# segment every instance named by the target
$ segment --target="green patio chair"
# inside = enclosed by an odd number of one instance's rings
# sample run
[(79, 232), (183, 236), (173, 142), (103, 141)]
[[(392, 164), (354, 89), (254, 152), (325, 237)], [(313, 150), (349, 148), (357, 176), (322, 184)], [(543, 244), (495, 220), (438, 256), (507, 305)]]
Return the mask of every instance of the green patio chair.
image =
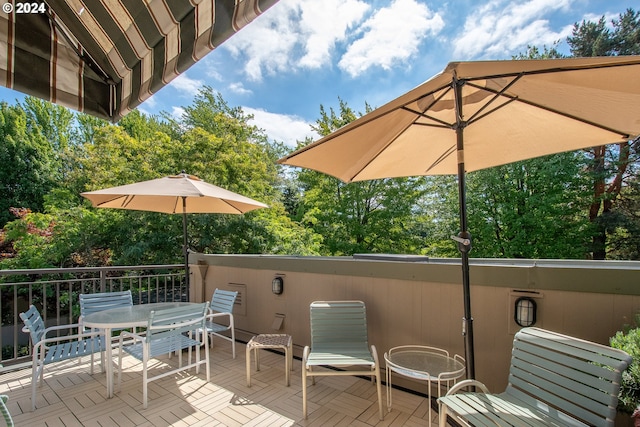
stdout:
[[(361, 301), (317, 301), (310, 304), (311, 347), (305, 346), (303, 353), (302, 368), (303, 414), (307, 419), (307, 377), (310, 376), (315, 385), (315, 376), (370, 375), (376, 381), (380, 421), (384, 418), (382, 402), (380, 367), (377, 351), (374, 345), (369, 346), (365, 304)], [(335, 369), (313, 370), (322, 366), (339, 367)]]
[(8, 396), (4, 395), (0, 395), (0, 412), (2, 412), (2, 414), (6, 423), (7, 427), (13, 427), (14, 423), (10, 413), (7, 408), (6, 403), (8, 399)]
[[(93, 313), (110, 309), (126, 307), (133, 307), (133, 302), (132, 295), (130, 290), (124, 291), (84, 294), (79, 294), (80, 310), (80, 316), (78, 320), (79, 324), (82, 325), (82, 330), (84, 333), (83, 319), (88, 315)], [(93, 365), (93, 354), (91, 357), (91, 362)]]
[[(205, 326), (206, 333), (210, 335), (214, 335), (231, 342), (233, 359), (235, 359), (236, 355), (235, 346), (235, 334), (233, 310), (234, 305), (237, 298), (238, 292), (218, 289), (216, 288), (212, 296)], [(230, 331), (231, 337), (221, 334), (226, 331)], [(223, 318), (227, 318), (226, 324), (218, 322)], [(211, 346), (213, 346), (213, 339), (211, 339)], [(198, 333), (203, 332), (200, 329)]]
[[(119, 342), (118, 379), (118, 388), (121, 384), (122, 364), (123, 353), (126, 352), (142, 362), (143, 366), (143, 407), (147, 409), (148, 397), (148, 383), (175, 373), (195, 367), (197, 375), (200, 365), (205, 364), (207, 382), (210, 380), (209, 351), (206, 334), (200, 334), (201, 340), (191, 338), (191, 331), (204, 328), (206, 310), (208, 303), (195, 303), (180, 307), (160, 310), (151, 312), (148, 321), (146, 333), (141, 334), (124, 331), (120, 334)], [(148, 370), (148, 363), (150, 359), (163, 355), (170, 355), (176, 351), (179, 358), (179, 368), (164, 370), (160, 374), (150, 377)], [(182, 349), (190, 349), (195, 346), (196, 363), (191, 363), (191, 355), (189, 351), (189, 364), (182, 366)], [(200, 347), (205, 349), (205, 360), (200, 359)], [(125, 345), (125, 340), (133, 339), (133, 343)]]
[[(32, 353), (32, 411), (36, 406), (36, 389), (39, 377), (40, 385), (42, 384), (44, 367), (46, 365), (67, 360), (91, 355), (96, 352), (101, 352), (105, 349), (104, 342), (99, 332), (83, 333), (79, 324), (72, 324), (53, 326), (46, 328), (43, 319), (35, 306), (31, 305), (26, 312), (20, 313), (20, 317), (24, 323), (23, 332), (28, 332), (33, 346)], [(76, 329), (80, 332), (74, 334), (48, 338), (47, 334), (53, 331), (70, 330)], [(91, 372), (93, 375), (93, 363), (91, 363)], [(104, 362), (101, 367), (104, 371)]]

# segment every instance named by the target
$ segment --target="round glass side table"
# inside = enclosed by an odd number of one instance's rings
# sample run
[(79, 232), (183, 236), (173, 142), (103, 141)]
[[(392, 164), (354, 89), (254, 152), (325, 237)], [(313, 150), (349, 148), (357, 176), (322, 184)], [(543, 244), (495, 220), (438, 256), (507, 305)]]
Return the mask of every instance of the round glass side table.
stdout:
[(391, 411), (392, 401), (392, 386), (391, 377), (393, 372), (412, 379), (426, 381), (428, 386), (429, 426), (431, 426), (431, 388), (433, 384), (437, 384), (439, 398), (443, 386), (449, 387), (465, 374), (465, 359), (458, 355), (450, 356), (448, 351), (433, 347), (413, 345), (393, 347), (383, 355), (386, 363), (387, 401), (388, 411)]

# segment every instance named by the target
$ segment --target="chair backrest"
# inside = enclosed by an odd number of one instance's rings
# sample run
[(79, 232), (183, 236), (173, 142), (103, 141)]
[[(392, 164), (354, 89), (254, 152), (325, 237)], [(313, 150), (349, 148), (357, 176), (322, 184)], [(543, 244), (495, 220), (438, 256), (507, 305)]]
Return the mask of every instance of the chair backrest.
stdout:
[(45, 329), (45, 325), (43, 320), (39, 312), (35, 306), (31, 305), (29, 309), (25, 312), (19, 314), (25, 326), (24, 325), (23, 331), (28, 332), (33, 345), (35, 345), (40, 342), (43, 336)]
[(238, 293), (237, 291), (231, 291), (218, 289), (216, 288), (213, 294), (210, 305), (210, 309), (215, 313), (232, 313), (233, 309)]
[(631, 362), (631, 357), (623, 351), (606, 346), (534, 327), (529, 327), (521, 330), (515, 335), (508, 383), (506, 393), (517, 396), (520, 400), (536, 402), (542, 401), (591, 425), (602, 426), (614, 424), (622, 373)]
[(310, 308), (311, 346), (312, 350), (316, 351), (323, 348), (334, 348), (338, 346), (342, 347), (365, 348), (369, 347), (365, 304), (361, 301), (316, 301), (311, 303)]
[(6, 403), (8, 399), (8, 395), (0, 395), (0, 411), (2, 414), (6, 423), (7, 427), (14, 427), (14, 423), (10, 413), (7, 407), (6, 408)]
[(103, 293), (81, 294), (79, 295), (80, 307), (80, 314), (82, 318), (90, 314), (108, 309), (124, 307), (131, 307), (133, 303), (131, 291), (127, 290), (128, 291), (108, 292)]
[(161, 339), (185, 333), (189, 333), (200, 328), (204, 328), (205, 318), (208, 302), (204, 303), (194, 304), (169, 309), (165, 309), (151, 312), (149, 318), (147, 328), (146, 341), (150, 342), (157, 339)]

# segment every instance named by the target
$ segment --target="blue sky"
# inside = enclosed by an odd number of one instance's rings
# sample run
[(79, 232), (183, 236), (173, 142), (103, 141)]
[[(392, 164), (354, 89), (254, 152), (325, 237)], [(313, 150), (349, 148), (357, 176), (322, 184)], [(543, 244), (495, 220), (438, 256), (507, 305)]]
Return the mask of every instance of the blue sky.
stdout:
[[(199, 88), (207, 84), (220, 93), (231, 107), (241, 106), (246, 113), (255, 115), (254, 124), (265, 130), (271, 139), (281, 141), (292, 147), (307, 136), (318, 138), (309, 127), (319, 116), (320, 106), (337, 109), (340, 97), (355, 111), (364, 111), (366, 101), (373, 107), (381, 106), (435, 75), (451, 61), (490, 59), (505, 59), (526, 51), (527, 45), (550, 46), (561, 39), (560, 50), (568, 54), (568, 47), (564, 41), (571, 32), (574, 22), (597, 20), (604, 15), (608, 22), (629, 8), (640, 10), (637, 0), (468, 0), (433, 1), (411, 0), (281, 0), (262, 15), (141, 105), (139, 109), (151, 115), (164, 111), (179, 116), (182, 107), (190, 105)], [(20, 93), (0, 87), (0, 99), (11, 102), (22, 97)]]

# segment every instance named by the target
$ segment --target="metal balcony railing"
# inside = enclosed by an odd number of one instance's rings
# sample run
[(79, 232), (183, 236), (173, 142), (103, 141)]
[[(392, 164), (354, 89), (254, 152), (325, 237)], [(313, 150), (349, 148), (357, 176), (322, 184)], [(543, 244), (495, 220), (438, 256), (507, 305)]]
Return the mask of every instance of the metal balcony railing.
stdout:
[(6, 367), (28, 361), (30, 352), (28, 335), (22, 331), (23, 324), (18, 314), (26, 311), (31, 304), (35, 305), (40, 311), (47, 326), (73, 323), (77, 322), (80, 311), (78, 295), (82, 293), (89, 293), (131, 290), (134, 304), (141, 304), (153, 302), (163, 302), (186, 301), (185, 269), (183, 264), (165, 265), (44, 269), (10, 270), (0, 270), (0, 318), (2, 326), (0, 336), (0, 347), (2, 351), (1, 363)]

